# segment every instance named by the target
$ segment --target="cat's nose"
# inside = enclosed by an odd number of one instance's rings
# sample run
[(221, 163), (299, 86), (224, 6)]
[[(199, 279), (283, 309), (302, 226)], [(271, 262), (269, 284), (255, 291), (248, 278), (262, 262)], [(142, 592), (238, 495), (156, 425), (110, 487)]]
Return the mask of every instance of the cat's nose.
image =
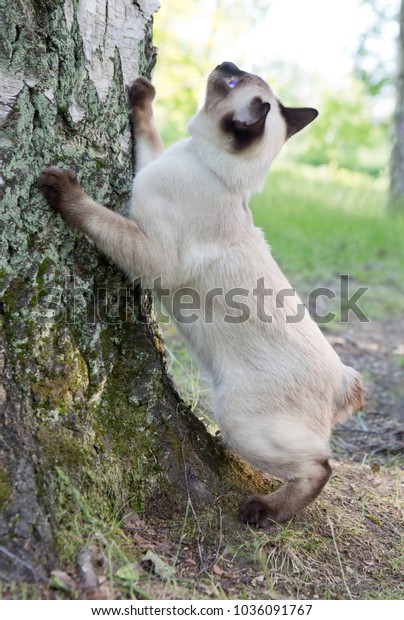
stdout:
[(230, 62), (222, 62), (217, 68), (219, 71), (225, 75), (231, 76), (235, 76), (239, 75), (243, 73), (234, 63)]

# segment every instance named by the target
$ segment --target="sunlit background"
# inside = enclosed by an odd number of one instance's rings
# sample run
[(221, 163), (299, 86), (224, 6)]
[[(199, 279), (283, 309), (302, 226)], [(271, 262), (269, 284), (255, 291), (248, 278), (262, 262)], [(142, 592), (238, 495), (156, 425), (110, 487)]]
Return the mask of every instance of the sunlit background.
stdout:
[(269, 81), (277, 94), (287, 104), (318, 106), (321, 115), (316, 123), (288, 147), (288, 155), (294, 154), (308, 163), (317, 164), (330, 163), (351, 169), (358, 169), (377, 175), (386, 168), (389, 155), (389, 124), (394, 104), (392, 84), (395, 70), (398, 0), (369, 1), (355, 0), (239, 0), (196, 0), (186, 3), (181, 0), (162, 0), (162, 6), (155, 19), (154, 40), (160, 51), (154, 78), (159, 93), (157, 116), (165, 141), (169, 143), (186, 134), (187, 119), (194, 113), (201, 102), (207, 75), (212, 68), (224, 60), (231, 60), (246, 70), (256, 72)]

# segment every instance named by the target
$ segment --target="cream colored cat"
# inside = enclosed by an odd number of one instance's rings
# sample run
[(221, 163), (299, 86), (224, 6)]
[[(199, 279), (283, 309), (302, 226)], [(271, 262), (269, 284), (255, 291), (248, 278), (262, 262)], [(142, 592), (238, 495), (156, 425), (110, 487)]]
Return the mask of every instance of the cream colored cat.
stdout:
[(45, 168), (39, 182), (51, 206), (62, 215), (67, 224), (86, 234), (132, 278), (141, 276), (144, 287), (154, 287), (211, 380), (214, 397), (214, 413), (225, 443), (255, 467), (287, 481), (284, 486), (269, 495), (248, 497), (241, 508), (241, 519), (260, 527), (287, 520), (317, 497), (330, 477), (328, 438), (334, 424), (362, 406), (363, 390), (360, 377), (353, 369), (343, 364), (304, 308), (275, 261), (261, 231), (254, 226), (247, 204), (251, 192), (263, 186), (270, 164), (288, 138), (315, 119), (317, 111), (311, 108), (285, 108), (262, 78), (239, 70), (234, 64), (225, 61), (209, 75), (205, 105), (189, 124), (190, 139), (182, 140), (163, 153), (163, 147), (153, 121), (152, 104), (155, 88), (144, 78), (137, 79), (130, 89), (131, 117), (136, 143), (137, 170), (127, 219), (96, 203), (83, 191), (71, 170)]

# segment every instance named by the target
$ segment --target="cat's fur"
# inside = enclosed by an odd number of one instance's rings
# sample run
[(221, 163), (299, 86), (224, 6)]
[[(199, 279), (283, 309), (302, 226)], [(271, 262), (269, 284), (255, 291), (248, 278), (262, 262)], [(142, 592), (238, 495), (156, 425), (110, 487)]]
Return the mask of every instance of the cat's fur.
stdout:
[[(63, 216), (67, 224), (86, 234), (132, 278), (142, 276), (143, 286), (154, 287), (158, 296), (167, 287), (166, 306), (177, 318), (180, 311), (178, 289), (197, 291), (201, 306), (188, 312), (198, 320), (179, 322), (179, 328), (210, 379), (213, 390), (213, 411), (225, 443), (251, 464), (286, 481), (284, 486), (270, 495), (249, 497), (241, 507), (241, 516), (246, 522), (262, 527), (289, 519), (318, 496), (331, 475), (328, 441), (332, 425), (363, 405), (363, 389), (359, 375), (351, 368), (344, 365), (307, 313), (298, 322), (288, 322), (287, 317), (298, 315), (301, 302), (274, 260), (261, 231), (254, 226), (247, 202), (251, 192), (262, 186), (271, 163), (287, 139), (314, 119), (318, 112), (311, 108), (285, 108), (267, 84), (257, 76), (241, 71), (231, 63), (222, 63), (209, 75), (205, 105), (189, 124), (190, 138), (179, 142), (165, 152), (153, 121), (152, 104), (154, 89), (145, 78), (138, 78), (130, 88), (131, 119), (134, 132), (138, 174), (134, 179), (128, 219), (94, 202), (83, 190), (71, 171), (54, 168), (45, 169), (40, 178), (40, 185), (51, 206)], [(239, 323), (240, 309), (234, 291), (242, 289), (244, 309), (249, 319)], [(259, 282), (273, 293), (258, 297)], [(224, 297), (230, 289), (234, 293), (231, 299)]]

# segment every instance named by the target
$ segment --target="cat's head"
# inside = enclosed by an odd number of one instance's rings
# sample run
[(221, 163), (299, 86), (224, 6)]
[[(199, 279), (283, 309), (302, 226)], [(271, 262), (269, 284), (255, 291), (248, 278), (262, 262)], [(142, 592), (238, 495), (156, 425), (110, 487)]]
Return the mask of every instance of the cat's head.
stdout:
[(306, 107), (292, 108), (282, 105), (267, 83), (258, 76), (241, 70), (232, 62), (223, 62), (213, 70), (208, 79), (205, 102), (201, 110), (191, 121), (189, 128), (190, 134), (229, 154), (237, 155), (240, 160), (248, 161), (260, 159), (263, 165), (267, 169), (288, 138), (302, 129), (319, 115), (316, 109)]

